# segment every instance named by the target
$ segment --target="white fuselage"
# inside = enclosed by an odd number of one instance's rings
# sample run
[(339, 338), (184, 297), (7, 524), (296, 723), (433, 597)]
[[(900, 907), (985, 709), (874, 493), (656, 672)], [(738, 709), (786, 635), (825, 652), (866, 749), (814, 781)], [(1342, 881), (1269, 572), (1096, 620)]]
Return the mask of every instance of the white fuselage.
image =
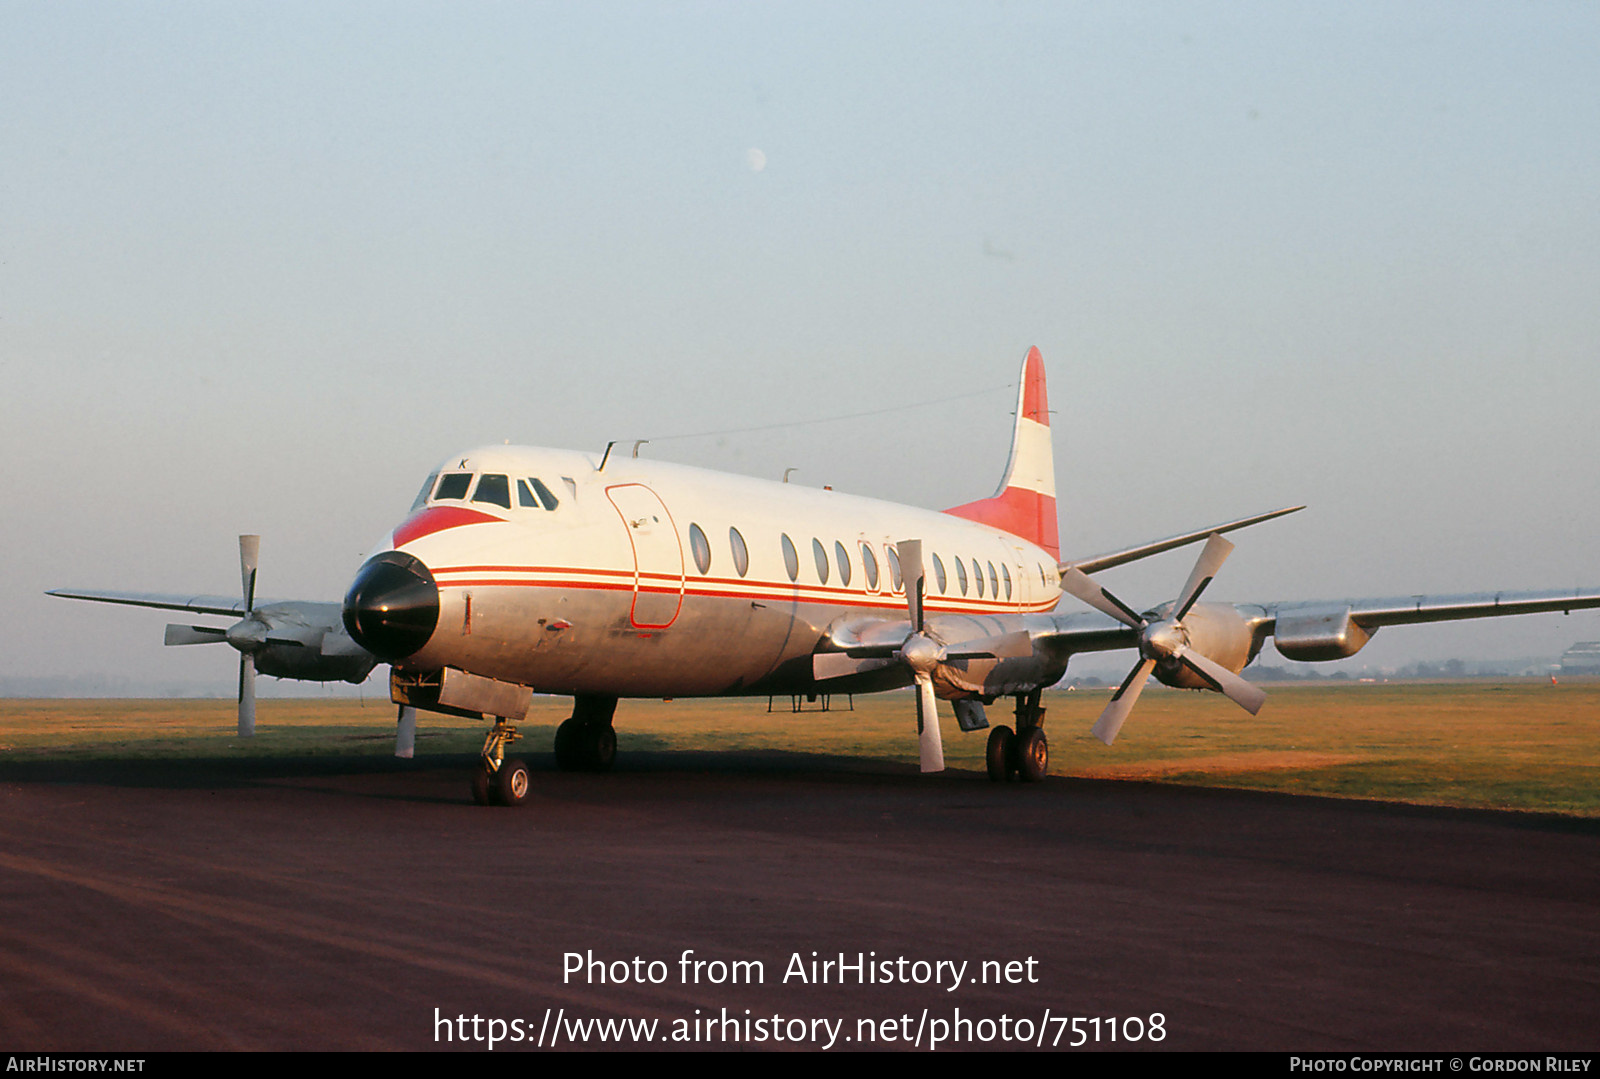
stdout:
[[(551, 693), (620, 696), (681, 696), (814, 691), (810, 658), (828, 638), (837, 643), (853, 623), (906, 619), (904, 586), (893, 556), (898, 540), (923, 541), (929, 626), (948, 642), (1017, 629), (1026, 614), (1051, 611), (1059, 600), (1055, 559), (1043, 549), (999, 530), (945, 514), (834, 492), (613, 455), (601, 471), (596, 455), (497, 445), (453, 457), (407, 519), (389, 537), (393, 546), (425, 563), (439, 587), (439, 621), (424, 646), (402, 661), (410, 669), (452, 667)], [(823, 684), (823, 688), (864, 690), (905, 683), (903, 670)], [(465, 488), (464, 497), (440, 498), (446, 476), (468, 474), (445, 493)], [(488, 476), (505, 476), (511, 507), (499, 505), (500, 481), (478, 486)]]

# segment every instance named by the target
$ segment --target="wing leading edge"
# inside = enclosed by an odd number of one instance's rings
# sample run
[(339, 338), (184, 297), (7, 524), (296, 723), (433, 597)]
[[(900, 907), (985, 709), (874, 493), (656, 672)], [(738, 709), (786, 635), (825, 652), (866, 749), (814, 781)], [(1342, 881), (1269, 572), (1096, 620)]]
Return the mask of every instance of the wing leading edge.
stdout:
[[(65, 588), (49, 590), (46, 594), (52, 596), (115, 604), (207, 614), (241, 616), (247, 613), (247, 607), (241, 599), (215, 595), (195, 595), (86, 590)], [(277, 601), (258, 601), (264, 606)]]

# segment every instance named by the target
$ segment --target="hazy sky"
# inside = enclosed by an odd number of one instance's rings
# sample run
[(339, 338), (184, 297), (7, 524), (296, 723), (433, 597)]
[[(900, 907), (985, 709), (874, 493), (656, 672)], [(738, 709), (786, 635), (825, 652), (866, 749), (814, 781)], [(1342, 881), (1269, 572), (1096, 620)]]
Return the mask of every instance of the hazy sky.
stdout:
[[(785, 423), (943, 400), (870, 418), (652, 444), (652, 456), (837, 488), (938, 508), (991, 494), (1006, 453), (1015, 371), (1030, 344), (1044, 350), (1053, 405), (1064, 546), (1080, 555), (1295, 502), (1310, 510), (1245, 534), (1209, 598), (1248, 600), (1600, 585), (1596, 559), (1600, 301), (1600, 7), (1590, 4), (553, 4), (7, 3), (0, 5), (0, 420), (6, 562), (0, 676), (234, 677), (225, 649), (162, 649), (163, 616), (48, 599), (48, 586), (234, 592), (238, 532), (261, 532), (264, 595), (337, 599), (369, 543), (401, 515), (427, 469), (453, 450), (498, 440), (599, 450), (609, 440)], [(1600, 615), (1384, 631), (1362, 661), (1552, 653), (1600, 633)], [(1152, 605), (1178, 589), (1192, 554), (1108, 574), (1132, 602)]]

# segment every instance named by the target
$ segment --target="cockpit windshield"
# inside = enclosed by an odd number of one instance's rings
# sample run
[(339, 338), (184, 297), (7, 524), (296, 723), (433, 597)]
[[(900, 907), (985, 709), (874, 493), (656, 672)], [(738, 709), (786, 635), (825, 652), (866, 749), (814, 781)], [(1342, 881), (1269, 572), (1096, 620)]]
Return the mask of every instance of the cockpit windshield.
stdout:
[(433, 500), (454, 499), (458, 500), (465, 499), (472, 479), (472, 473), (466, 473), (458, 472), (445, 474), (440, 481)]
[(491, 504), (506, 509), (513, 508), (513, 484), (515, 488), (516, 505), (522, 508), (550, 511), (556, 510), (560, 503), (553, 491), (537, 477), (513, 477), (502, 473), (437, 472), (430, 475), (413, 505), (414, 510), (428, 503), (451, 500), (460, 501), (470, 500), (475, 503)]
[(503, 474), (484, 474), (479, 481), (473, 496), (473, 501), (494, 504), (506, 509), (511, 509), (511, 497), (508, 477)]

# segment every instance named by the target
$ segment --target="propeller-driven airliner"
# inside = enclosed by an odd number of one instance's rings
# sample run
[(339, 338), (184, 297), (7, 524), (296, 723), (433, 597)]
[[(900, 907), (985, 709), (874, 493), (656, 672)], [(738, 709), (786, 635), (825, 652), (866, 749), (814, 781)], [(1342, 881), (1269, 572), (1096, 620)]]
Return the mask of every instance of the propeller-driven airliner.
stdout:
[[(937, 511), (627, 456), (499, 445), (456, 453), (427, 477), (411, 508), (358, 570), (342, 603), (256, 601), (257, 537), (241, 537), (242, 599), (60, 589), (52, 595), (239, 618), (231, 627), (168, 625), (167, 645), (226, 642), (240, 653), (239, 730), (254, 730), (254, 675), (361, 682), (380, 661), (391, 666), (391, 699), (400, 706), (397, 753), (410, 756), (418, 709), (491, 721), (471, 791), (480, 804), (520, 805), (530, 790), (527, 765), (507, 753), (535, 693), (574, 697), (573, 712), (555, 734), (555, 756), (562, 769), (604, 771), (616, 758), (614, 718), (619, 698), (866, 693), (913, 686), (921, 770), (944, 769), (938, 701), (950, 701), (962, 732), (987, 730), (987, 773), (992, 780), (1039, 780), (1049, 770), (1041, 692), (1061, 679), (1075, 653), (1133, 648), (1137, 659), (1092, 729), (1109, 746), (1152, 675), (1169, 686), (1219, 692), (1254, 715), (1266, 695), (1240, 675), (1270, 637), (1290, 660), (1325, 661), (1354, 655), (1384, 626), (1600, 607), (1600, 590), (1260, 603), (1201, 602), (1233, 545), (1223, 534), (1297, 511), (1287, 507), (1099, 555), (1063, 560), (1059, 550), (1053, 454), (1043, 360), (1032, 348), (1022, 366), (1009, 462), (993, 497)], [(1141, 611), (1106, 589), (1090, 574), (1191, 544), (1203, 544), (1192, 572), (1172, 600)], [(986, 707), (1011, 697), (1014, 725), (990, 725)], [(1058, 613), (1064, 592), (1091, 609)]]

